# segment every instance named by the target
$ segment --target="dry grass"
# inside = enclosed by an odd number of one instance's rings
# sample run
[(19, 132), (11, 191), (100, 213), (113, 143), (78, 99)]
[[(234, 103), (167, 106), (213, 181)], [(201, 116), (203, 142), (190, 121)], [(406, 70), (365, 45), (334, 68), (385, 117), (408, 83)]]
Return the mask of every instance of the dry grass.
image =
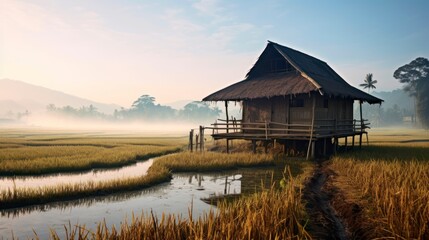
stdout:
[(19, 188), (4, 190), (0, 191), (0, 209), (12, 208), (52, 202), (69, 200), (104, 195), (119, 192), (130, 191), (152, 186), (156, 184), (168, 181), (171, 179), (171, 174), (170, 170), (161, 165), (150, 167), (147, 174), (143, 176), (123, 179), (117, 179), (108, 181), (94, 182), (89, 182), (82, 184), (68, 184), (49, 187), (31, 188)]
[[(429, 152), (428, 143), (419, 142), (418, 146), (413, 146), (410, 141), (422, 135), (402, 134), (399, 138), (391, 135), (397, 135), (386, 131), (383, 136), (380, 132), (377, 138), (377, 144), (365, 148), (361, 151), (343, 154), (334, 158), (330, 166), (335, 171), (342, 176), (346, 177), (353, 186), (357, 189), (359, 194), (356, 198), (364, 199), (368, 204), (365, 208), (372, 231), (378, 230), (374, 234), (379, 237), (402, 239), (429, 239)], [(403, 145), (399, 145), (398, 141), (404, 141)], [(397, 140), (392, 144), (392, 138)]]
[(275, 157), (274, 155), (245, 153), (233, 153), (229, 154), (213, 152), (194, 153), (188, 152), (181, 152), (181, 153), (165, 156), (158, 159), (154, 162), (154, 165), (163, 165), (175, 172), (196, 171), (218, 171), (228, 169), (232, 169), (240, 167), (261, 166), (273, 165)]
[(179, 151), (184, 145), (187, 139), (183, 138), (162, 138), (127, 136), (89, 136), (72, 134), (54, 135), (50, 133), (33, 135), (29, 134), (23, 136), (19, 135), (10, 135), (0, 138), (0, 175), (31, 175), (88, 170), (95, 168), (119, 167), (142, 160)]
[(112, 148), (107, 148), (88, 146), (59, 146), (27, 147), (0, 149), (0, 175), (33, 175), (51, 173), (67, 172), (88, 170), (95, 168), (99, 168), (118, 167), (133, 163), (139, 160), (142, 160), (178, 151), (181, 149), (176, 146), (152, 146), (148, 145), (136, 146), (120, 146)]

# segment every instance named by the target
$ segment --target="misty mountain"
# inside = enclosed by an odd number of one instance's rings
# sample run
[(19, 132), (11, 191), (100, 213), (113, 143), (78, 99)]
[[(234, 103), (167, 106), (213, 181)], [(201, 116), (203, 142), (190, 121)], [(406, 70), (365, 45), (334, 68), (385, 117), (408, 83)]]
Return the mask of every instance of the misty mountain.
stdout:
[(32, 112), (41, 112), (45, 111), (48, 104), (53, 104), (57, 106), (66, 106), (68, 105), (77, 108), (92, 105), (100, 112), (108, 114), (112, 114), (115, 109), (119, 109), (120, 105), (110, 104), (106, 104), (93, 101), (43, 87), (30, 84), (21, 81), (6, 79), (0, 79), (0, 115), (6, 114), (9, 112), (23, 112), (27, 111)]

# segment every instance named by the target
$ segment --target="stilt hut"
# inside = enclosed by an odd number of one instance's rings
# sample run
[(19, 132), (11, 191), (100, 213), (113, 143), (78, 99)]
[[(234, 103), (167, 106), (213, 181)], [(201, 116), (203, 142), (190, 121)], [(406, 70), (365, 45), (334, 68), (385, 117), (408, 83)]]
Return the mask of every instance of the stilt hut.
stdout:
[[(326, 155), (337, 150), (338, 138), (345, 138), (346, 146), (348, 137), (352, 137), (352, 145), (354, 145), (355, 136), (359, 136), (359, 147), (362, 143), (362, 135), (367, 134), (366, 130), (369, 126), (368, 121), (362, 118), (362, 103), (381, 104), (382, 100), (364, 92), (350, 85), (333, 70), (326, 62), (296, 50), (269, 41), (266, 47), (254, 65), (247, 74), (244, 80), (233, 84), (204, 98), (203, 101), (224, 101), (226, 108), (226, 118), (212, 125), (214, 139), (227, 139), (227, 146), (230, 139), (242, 139), (251, 140), (255, 146), (257, 141), (261, 141), (267, 144), (274, 141), (284, 144), (286, 148), (300, 146), (306, 150), (307, 157), (318, 155)], [(242, 103), (242, 120), (228, 119), (228, 105), (230, 101)], [(359, 101), (360, 111), (360, 119), (353, 119), (353, 105), (355, 100)]]

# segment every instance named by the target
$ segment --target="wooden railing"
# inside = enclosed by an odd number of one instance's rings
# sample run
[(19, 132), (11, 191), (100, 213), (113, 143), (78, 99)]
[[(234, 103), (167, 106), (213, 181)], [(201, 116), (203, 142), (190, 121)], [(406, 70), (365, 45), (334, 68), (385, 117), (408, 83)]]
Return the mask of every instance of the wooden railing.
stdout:
[(314, 127), (310, 124), (290, 124), (274, 122), (244, 122), (241, 120), (231, 120), (227, 122), (226, 120), (218, 119), (218, 121), (209, 127), (203, 127), (206, 129), (211, 129), (213, 135), (233, 134), (240, 133), (249, 135), (253, 135), (256, 137), (264, 137), (267, 139), (271, 137), (281, 136), (300, 137), (308, 137), (312, 136), (317, 137), (337, 135), (352, 133), (364, 133), (367, 128), (368, 130), (370, 123), (366, 120), (357, 120), (353, 119), (347, 120), (337, 120), (333, 119), (315, 120)]

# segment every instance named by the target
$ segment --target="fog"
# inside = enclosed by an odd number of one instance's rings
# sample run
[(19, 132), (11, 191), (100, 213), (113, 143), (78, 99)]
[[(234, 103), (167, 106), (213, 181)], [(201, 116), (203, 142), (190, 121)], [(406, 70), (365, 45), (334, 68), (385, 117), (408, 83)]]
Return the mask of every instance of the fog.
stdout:
[(198, 124), (182, 121), (156, 121), (158, 122), (139, 120), (113, 121), (102, 119), (85, 119), (55, 116), (51, 116), (48, 114), (33, 114), (17, 121), (0, 124), (0, 128), (31, 128), (53, 130), (88, 131), (94, 131), (111, 132), (127, 134), (137, 133), (142, 134), (162, 134), (185, 135), (189, 132), (191, 128), (198, 128)]

